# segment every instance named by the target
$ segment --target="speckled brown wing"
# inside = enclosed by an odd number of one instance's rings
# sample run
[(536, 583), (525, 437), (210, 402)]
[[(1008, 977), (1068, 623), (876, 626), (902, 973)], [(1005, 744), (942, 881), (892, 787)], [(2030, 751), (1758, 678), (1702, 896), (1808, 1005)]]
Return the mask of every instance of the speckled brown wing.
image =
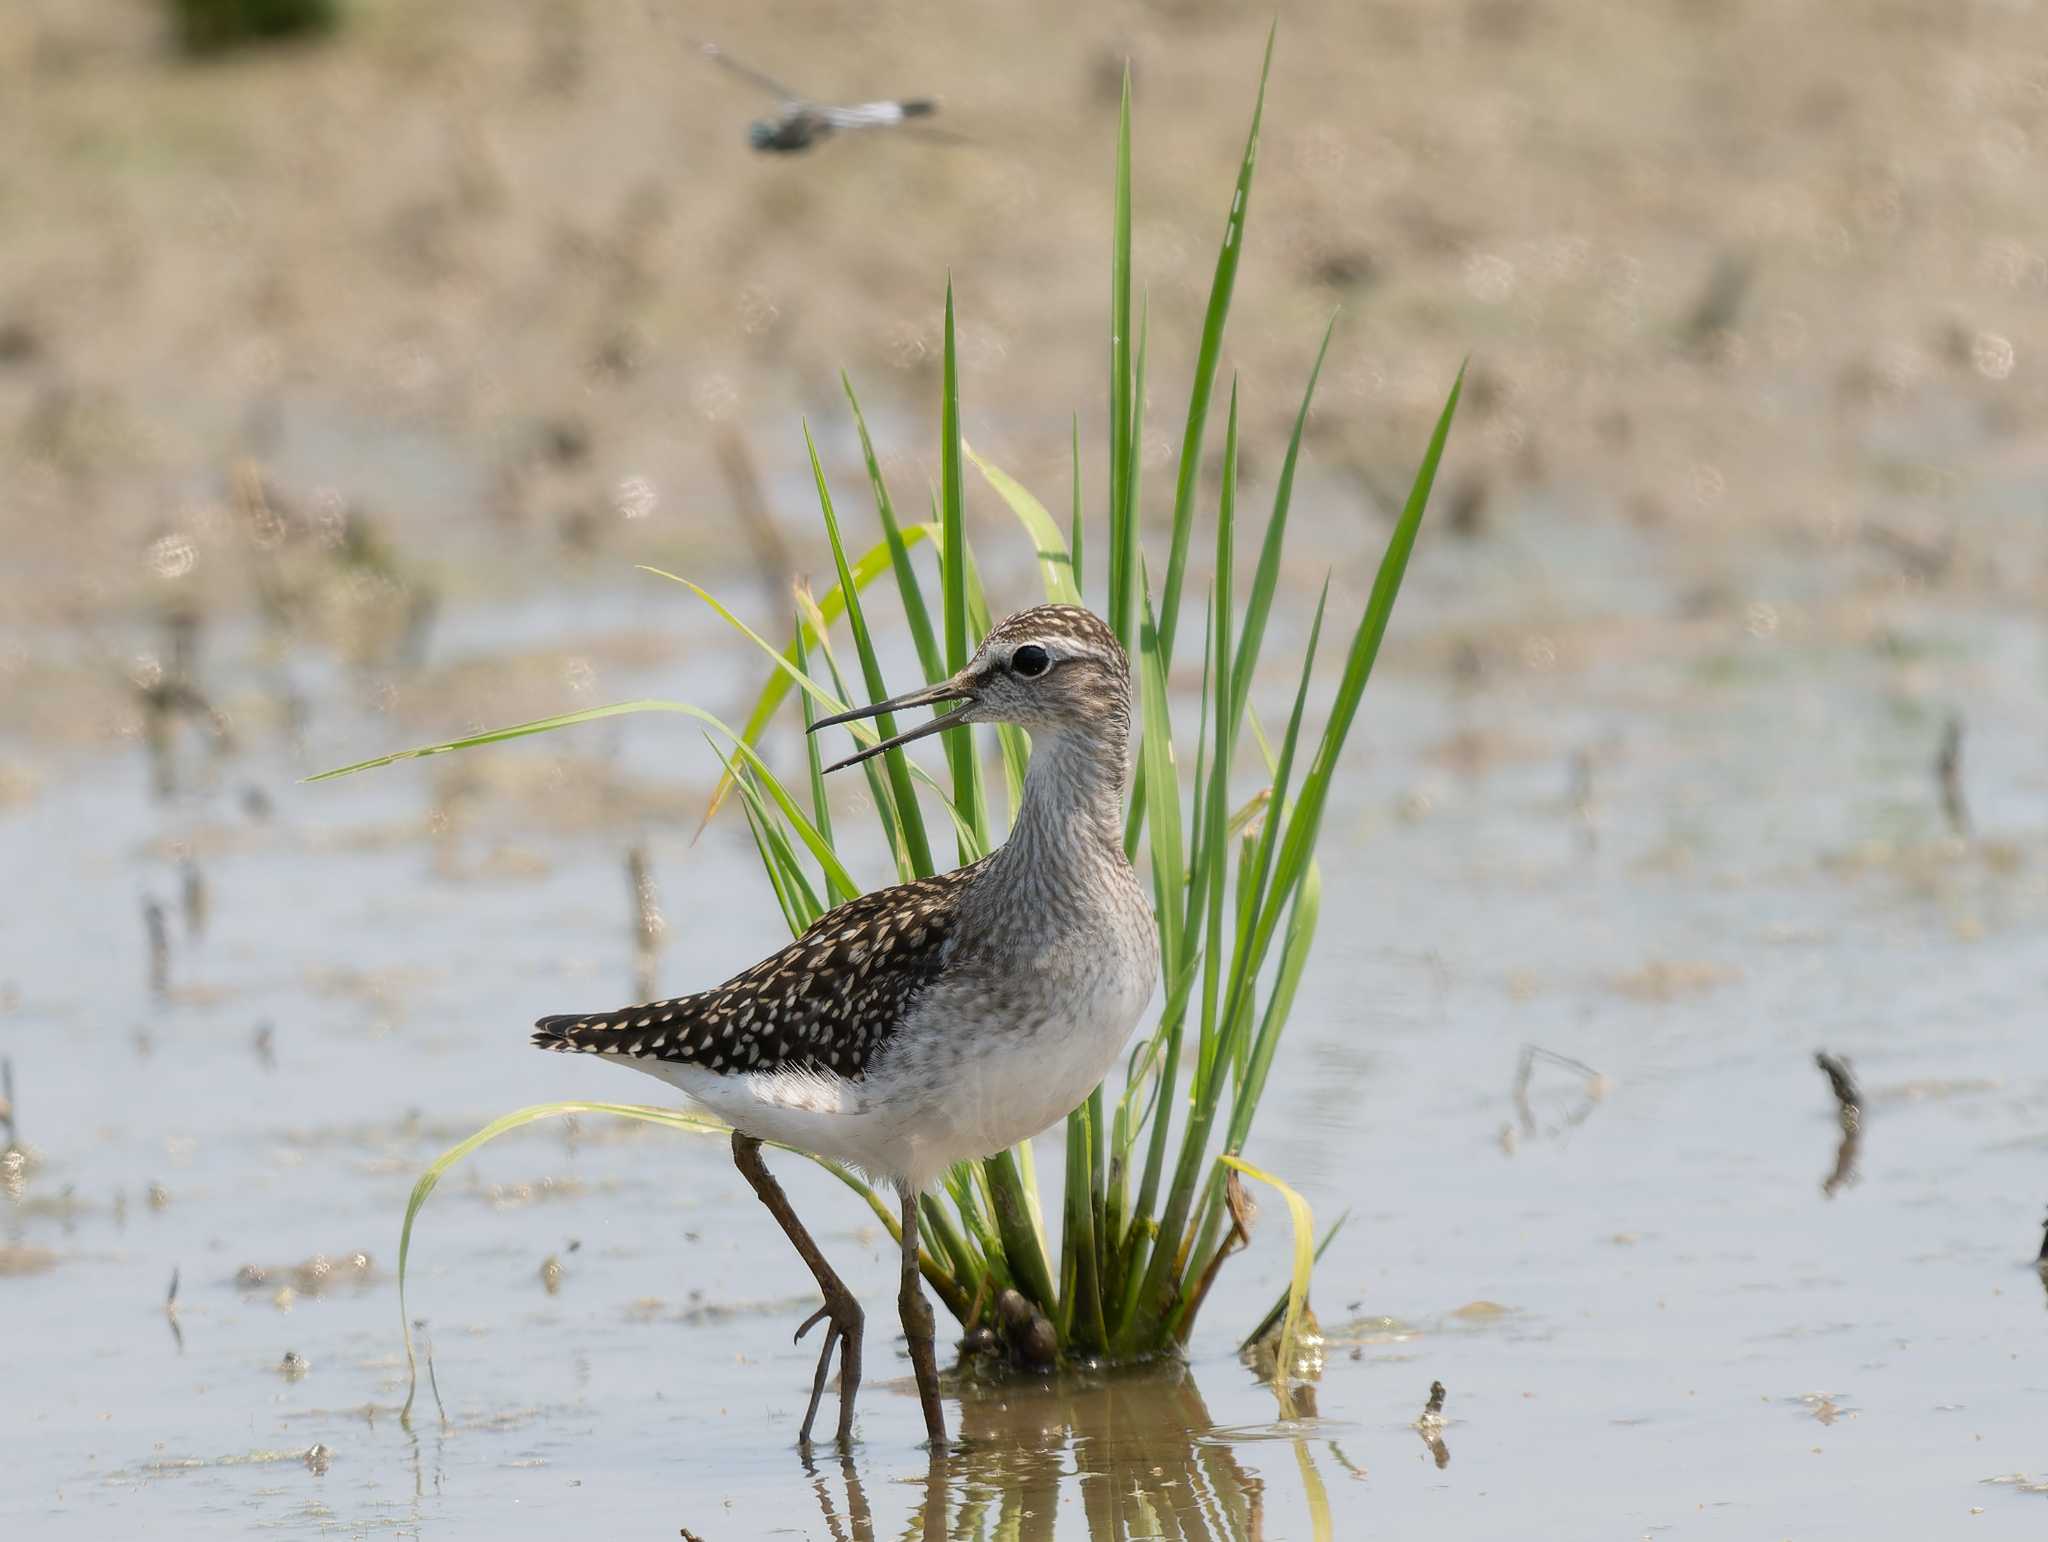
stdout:
[(983, 862), (945, 874), (873, 892), (830, 911), (788, 946), (723, 984), (704, 992), (595, 1015), (553, 1015), (538, 1020), (532, 1042), (542, 1049), (689, 1064), (727, 1075), (800, 1068), (848, 1079), (859, 1078), (945, 964), (957, 932), (960, 895)]

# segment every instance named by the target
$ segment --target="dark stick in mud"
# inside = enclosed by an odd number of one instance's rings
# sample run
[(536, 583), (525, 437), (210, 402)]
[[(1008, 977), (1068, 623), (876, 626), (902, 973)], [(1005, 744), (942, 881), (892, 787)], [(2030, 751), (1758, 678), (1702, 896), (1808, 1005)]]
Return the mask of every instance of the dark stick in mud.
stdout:
[(1942, 808), (1952, 835), (1966, 839), (1971, 833), (1971, 823), (1961, 784), (1961, 755), (1963, 724), (1960, 714), (1953, 714), (1947, 719), (1934, 767)]
[(208, 886), (195, 858), (188, 852), (180, 861), (180, 893), (182, 920), (188, 940), (198, 941), (205, 932), (209, 910)]
[(1838, 1105), (1838, 1119), (1842, 1134), (1831, 1171), (1822, 1184), (1823, 1195), (1829, 1198), (1856, 1178), (1855, 1166), (1860, 1148), (1862, 1109), (1862, 1098), (1847, 1060), (1820, 1050), (1814, 1057), (1815, 1063), (1827, 1077)]
[(174, 1267), (165, 1299), (164, 1312), (180, 1355), (184, 1352), (185, 1347), (181, 1324), (179, 1319), (178, 1298), (180, 1282), (180, 1269)]

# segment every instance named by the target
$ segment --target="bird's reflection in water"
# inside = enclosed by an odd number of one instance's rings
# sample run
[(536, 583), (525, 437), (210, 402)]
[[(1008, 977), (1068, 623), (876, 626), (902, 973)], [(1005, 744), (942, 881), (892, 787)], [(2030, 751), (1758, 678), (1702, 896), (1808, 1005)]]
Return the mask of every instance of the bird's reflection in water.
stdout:
[[(1266, 1534), (1264, 1481), (1240, 1462), (1225, 1434), (1217, 1430), (1189, 1371), (1179, 1364), (1105, 1377), (1073, 1375), (1050, 1385), (966, 1386), (958, 1405), (961, 1440), (930, 1460), (913, 1513), (877, 1523), (863, 1479), (903, 1492), (868, 1459), (822, 1455), (808, 1465), (832, 1542), (932, 1542), (955, 1539), (1046, 1542), (1085, 1535), (1093, 1542), (1172, 1538), (1185, 1542), (1259, 1542)], [(1327, 1496), (1305, 1441), (1294, 1440), (1315, 1538), (1332, 1536)]]

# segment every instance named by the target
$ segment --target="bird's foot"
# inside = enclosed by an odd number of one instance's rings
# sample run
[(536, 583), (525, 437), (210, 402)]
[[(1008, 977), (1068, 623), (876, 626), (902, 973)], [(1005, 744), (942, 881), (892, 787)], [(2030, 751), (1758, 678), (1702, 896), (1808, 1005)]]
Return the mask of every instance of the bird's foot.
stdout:
[(840, 1408), (836, 1439), (842, 1449), (851, 1445), (853, 1411), (861, 1374), (860, 1362), (864, 1315), (857, 1300), (844, 1289), (827, 1293), (824, 1304), (797, 1328), (793, 1341), (799, 1341), (821, 1321), (827, 1324), (807, 1409), (800, 1429), (799, 1444), (806, 1449), (811, 1445), (814, 1421), (828, 1377), (835, 1347), (840, 1351)]

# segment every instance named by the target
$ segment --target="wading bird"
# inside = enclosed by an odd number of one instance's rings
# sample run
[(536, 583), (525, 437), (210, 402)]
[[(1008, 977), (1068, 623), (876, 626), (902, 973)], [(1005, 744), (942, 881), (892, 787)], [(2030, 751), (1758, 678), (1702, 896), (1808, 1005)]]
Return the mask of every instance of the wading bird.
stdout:
[[(773, 116), (749, 124), (749, 142), (755, 150), (770, 153), (799, 153), (839, 132), (900, 126), (935, 115), (938, 103), (928, 98), (891, 99), (846, 106), (829, 106), (807, 100), (778, 81), (731, 56), (714, 42), (699, 45), (705, 56), (775, 97), (779, 105)], [(922, 137), (951, 140), (955, 137), (924, 127)]]
[(807, 1445), (835, 1346), (841, 1350), (839, 1442), (848, 1443), (860, 1370), (862, 1309), (819, 1251), (759, 1155), (766, 1140), (853, 1165), (897, 1188), (901, 1202), (900, 1310), (930, 1440), (944, 1441), (931, 1313), (918, 1275), (918, 1197), (956, 1161), (987, 1157), (1043, 1130), (1076, 1108), (1114, 1064), (1151, 995), (1160, 964), (1152, 912), (1123, 848), (1124, 802), (1130, 770), (1131, 695), (1127, 657), (1111, 629), (1084, 608), (1048, 605), (1017, 613), (995, 628), (960, 673), (927, 688), (818, 720), (813, 730), (927, 705), (958, 704), (929, 722), (882, 739), (832, 767), (834, 771), (935, 733), (977, 722), (1014, 723), (1033, 736), (1022, 802), (1007, 843), (979, 861), (942, 875), (874, 892), (833, 909), (788, 946), (712, 990), (598, 1015), (543, 1017), (536, 1026), (536, 1046), (621, 1060), (668, 1082), (733, 1126), (733, 1159), (814, 1274), (825, 1303), (797, 1332), (828, 1323), (799, 1440)]

